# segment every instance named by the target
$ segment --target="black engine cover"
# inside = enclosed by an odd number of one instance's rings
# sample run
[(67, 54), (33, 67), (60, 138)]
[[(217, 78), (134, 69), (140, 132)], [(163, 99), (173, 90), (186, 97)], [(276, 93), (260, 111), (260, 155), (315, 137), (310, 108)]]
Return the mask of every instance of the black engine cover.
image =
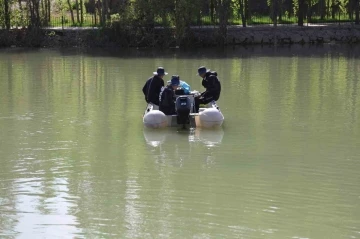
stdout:
[(191, 109), (191, 105), (190, 100), (187, 96), (179, 96), (176, 100), (175, 107), (176, 105), (177, 119), (177, 123), (180, 124), (184, 125), (185, 124), (189, 124), (190, 122), (189, 117)]

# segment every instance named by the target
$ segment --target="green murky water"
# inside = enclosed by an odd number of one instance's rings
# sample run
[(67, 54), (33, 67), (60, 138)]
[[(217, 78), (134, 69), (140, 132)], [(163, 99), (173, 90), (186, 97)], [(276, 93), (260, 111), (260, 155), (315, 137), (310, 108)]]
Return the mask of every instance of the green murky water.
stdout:
[[(237, 48), (189, 51), (178, 49), (163, 51), (138, 50), (122, 52), (99, 50), (78, 51), (74, 49), (62, 50), (29, 50), (19, 49), (1, 50), (0, 58), (0, 238), (337, 238), (360, 238), (360, 83), (360, 48), (330, 45), (321, 47), (261, 48)], [(202, 64), (218, 72), (223, 88), (221, 97), (218, 103), (225, 117), (223, 128), (215, 131), (204, 130), (178, 131), (174, 129), (159, 131), (144, 130), (141, 116), (146, 105), (141, 90), (145, 81), (158, 66), (163, 66), (171, 74), (178, 74), (195, 89), (203, 90), (195, 71)]]

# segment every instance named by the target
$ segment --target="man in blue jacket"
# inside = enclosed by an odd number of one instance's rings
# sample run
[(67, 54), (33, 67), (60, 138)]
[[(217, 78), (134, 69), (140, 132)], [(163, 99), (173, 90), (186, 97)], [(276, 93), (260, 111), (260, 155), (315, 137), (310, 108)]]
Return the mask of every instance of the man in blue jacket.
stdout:
[[(186, 95), (190, 94), (191, 90), (191, 89), (190, 85), (186, 82), (182, 80), (180, 80), (180, 76), (179, 75), (175, 75), (171, 77), (175, 77), (179, 78), (180, 82), (180, 85), (179, 85), (183, 90), (185, 95), (186, 93)], [(170, 84), (172, 82), (170, 81), (166, 82)]]

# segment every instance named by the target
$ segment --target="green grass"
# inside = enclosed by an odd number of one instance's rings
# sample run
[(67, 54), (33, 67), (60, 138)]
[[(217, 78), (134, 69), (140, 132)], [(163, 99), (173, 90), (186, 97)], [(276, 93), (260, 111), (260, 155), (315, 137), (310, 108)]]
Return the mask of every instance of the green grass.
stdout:
[(90, 27), (99, 25), (100, 20), (101, 19), (97, 18), (97, 24), (95, 24), (95, 18), (92, 16), (84, 16), (83, 19), (83, 23), (77, 22), (76, 16), (74, 16), (74, 23), (72, 23), (71, 16), (64, 16), (64, 22), (62, 22), (62, 17), (60, 16), (53, 16), (55, 17), (51, 17), (51, 20), (49, 24), (48, 23), (49, 27), (61, 27), (62, 25), (65, 27)]

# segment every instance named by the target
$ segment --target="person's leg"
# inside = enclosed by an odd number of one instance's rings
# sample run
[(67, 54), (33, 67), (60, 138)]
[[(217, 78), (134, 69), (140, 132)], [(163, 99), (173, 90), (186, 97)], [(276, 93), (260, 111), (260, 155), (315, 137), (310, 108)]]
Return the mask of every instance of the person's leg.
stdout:
[(213, 102), (213, 97), (209, 97), (205, 99), (203, 99), (202, 104), (206, 104), (205, 105), (211, 102), (212, 100)]
[(199, 111), (199, 106), (201, 102), (201, 99), (203, 98), (197, 97), (194, 98), (195, 102), (195, 113), (198, 113)]
[(207, 100), (202, 97), (196, 97), (195, 100), (195, 113), (199, 113), (199, 110), (200, 104), (207, 104), (206, 101)]
[(202, 102), (203, 101), (202, 105), (203, 104), (207, 104), (211, 102), (213, 99), (214, 101), (214, 95), (209, 92), (207, 92), (203, 95), (202, 99), (203, 98)]
[(199, 112), (199, 108), (200, 104), (205, 104), (205, 105), (209, 103), (214, 100), (213, 96), (209, 96), (209, 94), (206, 98), (202, 97), (196, 97), (195, 100), (195, 112), (197, 113)]

